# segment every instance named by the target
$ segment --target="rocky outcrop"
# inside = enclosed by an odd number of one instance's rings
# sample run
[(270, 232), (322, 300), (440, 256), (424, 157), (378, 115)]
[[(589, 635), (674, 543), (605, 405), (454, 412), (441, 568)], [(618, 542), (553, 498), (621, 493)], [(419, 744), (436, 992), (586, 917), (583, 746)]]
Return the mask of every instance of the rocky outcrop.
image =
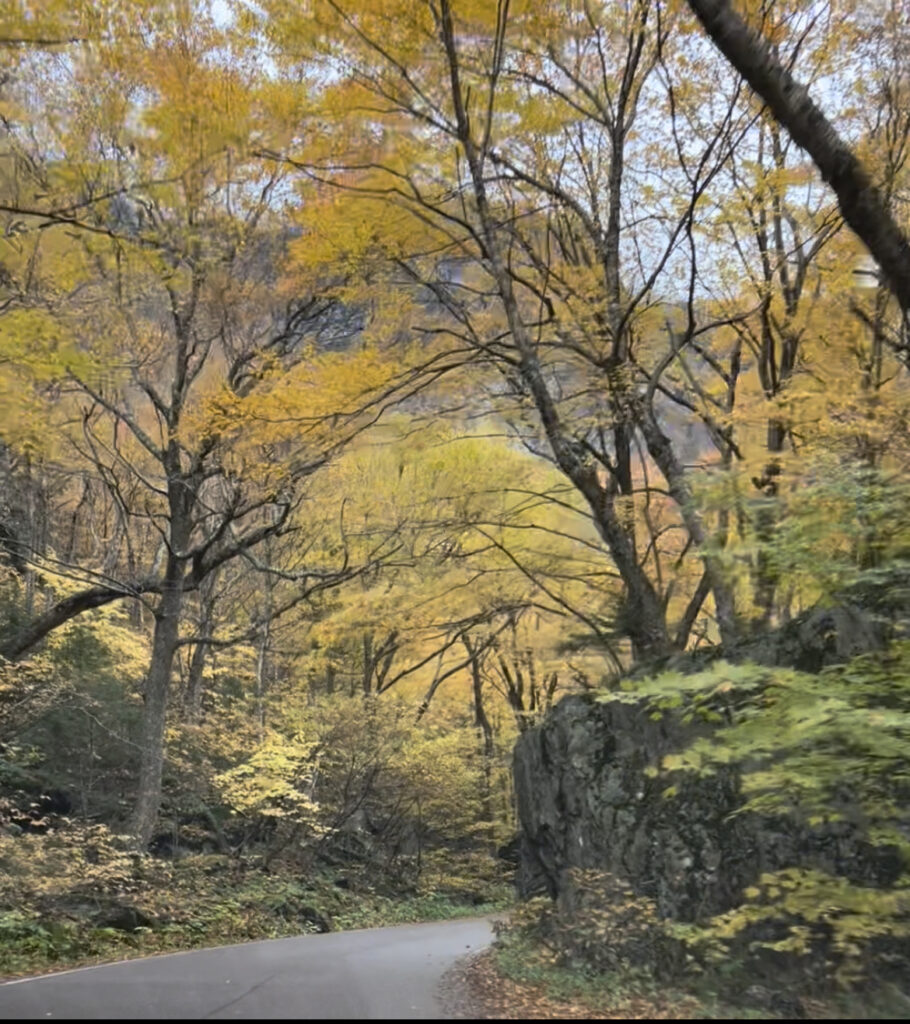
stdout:
[(707, 897), (714, 908), (723, 904), (742, 873), (736, 862), (753, 856), (742, 841), (740, 824), (726, 820), (735, 803), (735, 787), (720, 779), (666, 801), (660, 794), (666, 784), (649, 777), (645, 770), (682, 744), (681, 730), (669, 720), (653, 721), (643, 708), (622, 704), (596, 704), (578, 696), (562, 700), (544, 724), (521, 737), (514, 753), (514, 777), (521, 825), (519, 887), (524, 895), (545, 891), (555, 897), (569, 890), (569, 872), (574, 868), (602, 870), (630, 880), (641, 894), (656, 898), (664, 916), (690, 916)]
[[(600, 870), (628, 883), (634, 894), (656, 900), (659, 915), (685, 921), (699, 920), (737, 905), (743, 889), (763, 873), (794, 865), (811, 866), (870, 885), (889, 884), (900, 870), (892, 851), (868, 848), (848, 825), (810, 829), (793, 821), (743, 815), (735, 771), (709, 778), (675, 777), (676, 795), (663, 797), (669, 781), (649, 772), (666, 754), (686, 748), (705, 725), (685, 726), (670, 714), (656, 720), (644, 704), (601, 703), (580, 695), (560, 701), (543, 723), (520, 737), (514, 753), (514, 776), (520, 824), (518, 882), (522, 894), (546, 892), (564, 902), (572, 898), (572, 869)], [(662, 665), (640, 666), (631, 676), (651, 675), (662, 667), (696, 673), (718, 658), (774, 666), (787, 666), (812, 673), (910, 634), (910, 567), (903, 561), (876, 578), (875, 585), (847, 593), (839, 606), (809, 613), (769, 635), (746, 640), (734, 650), (713, 649), (681, 655)]]
[(546, 892), (571, 906), (573, 895), (572, 870), (579, 869), (603, 871), (623, 880), (636, 895), (655, 900), (659, 916), (684, 921), (702, 920), (740, 903), (742, 890), (765, 872), (796, 864), (810, 865), (860, 881), (886, 883), (899, 865), (892, 865), (885, 851), (867, 851), (848, 826), (810, 830), (790, 821), (735, 814), (740, 802), (735, 772), (708, 778), (674, 777), (676, 795), (664, 796), (669, 780), (647, 773), (668, 753), (684, 748), (695, 737), (695, 729), (667, 716), (655, 721), (644, 706), (615, 703), (602, 704), (580, 697), (565, 698), (542, 725), (520, 737), (514, 756), (514, 775), (521, 829), (518, 885), (524, 895)]

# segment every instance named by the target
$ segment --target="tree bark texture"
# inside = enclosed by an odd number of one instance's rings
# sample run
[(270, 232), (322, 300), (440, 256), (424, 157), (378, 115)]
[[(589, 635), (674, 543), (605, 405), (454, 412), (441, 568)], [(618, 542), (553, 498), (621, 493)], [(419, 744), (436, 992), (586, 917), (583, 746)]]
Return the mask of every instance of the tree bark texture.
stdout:
[(170, 554), (167, 581), (155, 613), (155, 622), (151, 658), (144, 689), (144, 709), (140, 747), (139, 781), (133, 815), (133, 833), (139, 848), (144, 849), (152, 838), (157, 820), (161, 800), (166, 718), (172, 671), (178, 643), (182, 598), (183, 561)]

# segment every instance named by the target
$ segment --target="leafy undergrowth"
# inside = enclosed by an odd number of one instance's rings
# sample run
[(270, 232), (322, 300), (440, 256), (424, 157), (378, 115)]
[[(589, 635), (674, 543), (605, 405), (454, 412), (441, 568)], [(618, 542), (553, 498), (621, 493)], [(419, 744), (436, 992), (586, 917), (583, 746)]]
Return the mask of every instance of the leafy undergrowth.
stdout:
[(506, 931), (501, 933), (495, 947), (472, 962), (466, 975), (479, 1016), (491, 1019), (675, 1019), (707, 1016), (705, 1004), (694, 995), (657, 986), (645, 974), (632, 971), (599, 974), (577, 965), (560, 964), (550, 950), (519, 933)]
[(794, 1015), (814, 1019), (910, 1019), (910, 997), (892, 984), (883, 984), (861, 993), (841, 993), (828, 999), (806, 998), (800, 1001), (797, 1015), (791, 1006), (773, 1006), (775, 994), (763, 986), (750, 986), (745, 979), (741, 987), (742, 997), (734, 1002), (717, 997), (718, 986), (730, 991), (728, 979), (697, 978), (688, 986), (656, 982), (648, 973), (627, 967), (618, 971), (598, 972), (579, 963), (566, 963), (547, 944), (532, 936), (524, 925), (501, 927), (494, 947), (459, 966), (448, 981), (451, 1005), (467, 1011), (455, 1015), (485, 1019), (792, 1019)]
[[(505, 908), (511, 900), (511, 891), (492, 863), (473, 884), (446, 860), (422, 872), (420, 884), (407, 891), (375, 887), (363, 866), (349, 870), (314, 868), (303, 874), (283, 865), (266, 870), (254, 860), (207, 854), (170, 861), (123, 852), (117, 860), (106, 847), (99, 858), (104, 870), (95, 872), (91, 845), (88, 860), (72, 858), (65, 867), (39, 856), (47, 851), (47, 837), (21, 837), (2, 843), (0, 872), (33, 855), (31, 878), (42, 877), (42, 883), (22, 888), (23, 878), (6, 870), (0, 885), (0, 977), (17, 977), (89, 964), (269, 938), (481, 915)], [(14, 842), (16, 858), (8, 856)]]

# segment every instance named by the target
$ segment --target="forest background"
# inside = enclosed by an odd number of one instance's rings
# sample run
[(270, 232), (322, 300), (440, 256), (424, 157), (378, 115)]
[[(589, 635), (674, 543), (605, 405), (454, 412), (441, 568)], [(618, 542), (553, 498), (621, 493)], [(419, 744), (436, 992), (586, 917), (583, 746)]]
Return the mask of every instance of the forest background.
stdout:
[[(148, 948), (485, 907), (505, 898), (503, 849), (516, 829), (508, 765), (510, 748), (564, 693), (612, 690), (630, 669), (771, 634), (820, 607), (893, 613), (906, 594), (909, 333), (899, 288), (869, 258), (812, 162), (716, 51), (686, 3), (649, 1), (533, 3), (138, 0), (93, 4), (8, 1), (0, 41), (0, 654), (0, 937), (13, 969), (135, 945)], [(910, 177), (910, 19), (898, 1), (760, 2), (736, 5), (778, 61), (805, 84), (874, 181), (884, 209), (906, 230)], [(906, 780), (907, 651), (896, 642), (884, 717), (867, 742), (815, 704), (801, 709), (802, 739), (823, 726), (818, 758), (793, 770), (808, 783), (783, 787), (788, 810), (806, 810), (809, 789), (829, 814), (846, 743), (862, 748), (856, 790), (869, 838), (907, 853), (903, 803), (880, 780)], [(743, 713), (765, 731), (736, 750), (791, 767), (770, 707), (747, 697)], [(905, 874), (888, 886), (890, 935), (907, 928)], [(847, 710), (883, 715), (862, 681)], [(867, 770), (885, 736), (889, 761)]]

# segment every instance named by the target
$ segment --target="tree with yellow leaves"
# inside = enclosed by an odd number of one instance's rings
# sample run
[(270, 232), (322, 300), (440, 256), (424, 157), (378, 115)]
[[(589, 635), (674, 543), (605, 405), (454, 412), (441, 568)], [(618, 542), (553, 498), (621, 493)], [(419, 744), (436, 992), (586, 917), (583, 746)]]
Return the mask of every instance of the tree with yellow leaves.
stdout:
[[(15, 160), (6, 186), (20, 194), (42, 180), (52, 192), (47, 211), (16, 206), (23, 223), (16, 233), (23, 286), (10, 279), (6, 321), (13, 372), (43, 406), (60, 458), (82, 466), (87, 488), (115, 523), (100, 565), (86, 553), (18, 544), (19, 553), (44, 572), (74, 574), (87, 584), (54, 602), (7, 641), (3, 654), (16, 660), (71, 617), (113, 601), (139, 601), (153, 623), (150, 663), (143, 690), (145, 727), (134, 829), (141, 843), (152, 834), (160, 796), (164, 725), (185, 600), (233, 558), (251, 559), (262, 542), (285, 531), (305, 481), (363, 425), (362, 398), (383, 371), (365, 351), (361, 377), (336, 379), (337, 357), (319, 354), (320, 332), (349, 330), (332, 299), (295, 285), (282, 294), (279, 268), (286, 240), (277, 221), (283, 173), (255, 155), (256, 145), (287, 130), (268, 83), (240, 49), (227, 61), (231, 38), (205, 4), (181, 4), (175, 10), (135, 7), (130, 25), (110, 24), (96, 45), (75, 45), (61, 53), (40, 53), (20, 63), (12, 91), (22, 99), (7, 128)], [(354, 568), (339, 561), (331, 571), (289, 573), (299, 591), (307, 592), (348, 577)], [(49, 353), (15, 354), (17, 342), (44, 324)], [(39, 99), (33, 88), (40, 76), (55, 84)], [(76, 522), (85, 496), (68, 495)]]

